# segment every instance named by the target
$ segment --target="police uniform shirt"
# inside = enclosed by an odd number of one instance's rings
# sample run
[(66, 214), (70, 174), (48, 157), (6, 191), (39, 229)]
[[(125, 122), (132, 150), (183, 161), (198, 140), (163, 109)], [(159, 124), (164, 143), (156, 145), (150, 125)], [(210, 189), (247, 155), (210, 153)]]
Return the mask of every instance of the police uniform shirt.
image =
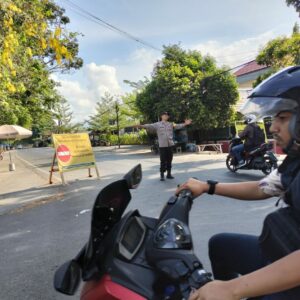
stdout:
[(170, 147), (174, 145), (173, 134), (173, 130), (176, 129), (180, 129), (186, 126), (184, 125), (186, 124), (176, 124), (169, 122), (164, 121), (160, 121), (152, 124), (148, 124), (142, 125), (143, 128), (151, 130), (156, 132), (157, 133), (159, 146), (161, 148), (166, 147)]

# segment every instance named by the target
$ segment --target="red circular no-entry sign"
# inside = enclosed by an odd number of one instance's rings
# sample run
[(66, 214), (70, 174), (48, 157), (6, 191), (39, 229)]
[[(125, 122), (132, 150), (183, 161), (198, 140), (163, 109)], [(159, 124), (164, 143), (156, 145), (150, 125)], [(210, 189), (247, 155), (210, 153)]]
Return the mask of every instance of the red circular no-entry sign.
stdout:
[(68, 162), (71, 158), (71, 153), (68, 147), (62, 144), (58, 146), (56, 152), (57, 150), (57, 157), (60, 161), (64, 162)]

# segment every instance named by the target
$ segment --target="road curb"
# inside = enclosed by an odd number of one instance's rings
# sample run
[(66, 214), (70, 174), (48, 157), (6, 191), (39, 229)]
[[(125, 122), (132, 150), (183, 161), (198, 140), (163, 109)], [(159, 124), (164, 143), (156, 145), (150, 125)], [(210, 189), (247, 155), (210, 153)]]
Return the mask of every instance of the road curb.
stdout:
[[(7, 214), (15, 214), (24, 212), (26, 210), (30, 209), (46, 204), (56, 201), (59, 201), (63, 199), (64, 198), (64, 194), (62, 193), (55, 193), (57, 194), (46, 196), (47, 197), (42, 197), (29, 201), (22, 203), (17, 204), (19, 205), (14, 205), (14, 207), (8, 208), (6, 212), (5, 210), (2, 214), (2, 215)], [(0, 214), (1, 216), (1, 212)]]
[[(28, 168), (37, 175), (44, 179), (48, 182), (49, 182), (49, 172), (43, 170), (24, 159), (19, 156), (17, 152), (15, 156), (19, 162)], [(53, 174), (52, 178), (55, 184), (56, 183), (60, 183), (61, 179), (54, 174)]]

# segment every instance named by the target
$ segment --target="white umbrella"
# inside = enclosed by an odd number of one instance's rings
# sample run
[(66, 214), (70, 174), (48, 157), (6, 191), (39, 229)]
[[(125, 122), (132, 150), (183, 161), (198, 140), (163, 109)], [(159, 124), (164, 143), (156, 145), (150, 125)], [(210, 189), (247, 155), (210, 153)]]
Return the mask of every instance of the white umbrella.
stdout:
[(29, 130), (20, 126), (14, 125), (3, 125), (1, 126), (0, 127), (0, 139), (8, 140), (17, 139), (23, 139), (32, 136), (32, 131)]
[[(0, 126), (0, 139), (7, 140), (18, 140), (27, 138), (31, 136), (32, 136), (32, 131), (17, 125), (4, 125)], [(11, 153), (9, 151), (10, 161), (9, 167), (10, 171), (14, 171), (15, 169), (15, 167), (12, 161), (11, 157)]]

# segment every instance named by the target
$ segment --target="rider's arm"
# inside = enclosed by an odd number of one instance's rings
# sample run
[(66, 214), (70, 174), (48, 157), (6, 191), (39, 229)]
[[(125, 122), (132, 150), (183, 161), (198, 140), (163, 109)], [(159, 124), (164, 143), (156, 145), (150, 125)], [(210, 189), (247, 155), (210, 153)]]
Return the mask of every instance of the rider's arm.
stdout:
[(243, 200), (257, 200), (266, 199), (273, 196), (277, 196), (282, 197), (285, 192), (281, 182), (281, 176), (278, 170), (274, 170), (266, 177), (259, 181), (241, 183), (221, 184), (216, 186), (216, 194), (226, 196)]
[[(281, 177), (280, 173), (276, 169), (266, 177), (259, 181), (244, 182), (234, 183), (220, 183), (215, 186), (215, 194), (242, 200), (260, 200), (269, 198), (273, 196), (282, 196), (284, 193), (284, 189), (281, 182)], [(186, 189), (190, 189), (194, 196), (199, 196), (203, 194), (208, 192), (210, 186), (205, 182), (201, 181), (191, 178), (177, 189), (176, 194), (178, 194), (181, 190)]]
[[(266, 199), (272, 196), (265, 193), (260, 187), (260, 181), (254, 181), (250, 182), (230, 183), (218, 183), (215, 188), (215, 194), (218, 195), (229, 197), (242, 200), (257, 200)], [(203, 193), (207, 193), (209, 189), (209, 185), (205, 182), (201, 181), (191, 178), (177, 189), (176, 194), (178, 194), (181, 190), (186, 189), (190, 189), (194, 196), (199, 196), (203, 194)]]
[[(260, 181), (251, 181), (253, 182), (231, 183), (221, 183), (217, 184), (215, 190), (215, 194), (227, 197), (229, 197), (242, 200), (260, 200), (269, 198), (271, 196), (267, 194), (261, 189), (260, 185)], [(207, 188), (206, 192), (208, 192), (209, 187), (207, 183)]]
[(283, 258), (263, 268), (251, 273), (232, 280), (228, 282), (229, 287), (231, 287), (238, 299), (246, 297), (251, 297), (264, 295), (278, 292), (293, 288), (300, 285), (300, 249)]
[(223, 281), (215, 280), (205, 285), (190, 296), (189, 300), (209, 300), (213, 299), (234, 300), (244, 299), (244, 298), (261, 296), (278, 292), (290, 289), (300, 285), (300, 274), (299, 270), (300, 266), (300, 252), (299, 250), (265, 267), (253, 272), (228, 281)]

